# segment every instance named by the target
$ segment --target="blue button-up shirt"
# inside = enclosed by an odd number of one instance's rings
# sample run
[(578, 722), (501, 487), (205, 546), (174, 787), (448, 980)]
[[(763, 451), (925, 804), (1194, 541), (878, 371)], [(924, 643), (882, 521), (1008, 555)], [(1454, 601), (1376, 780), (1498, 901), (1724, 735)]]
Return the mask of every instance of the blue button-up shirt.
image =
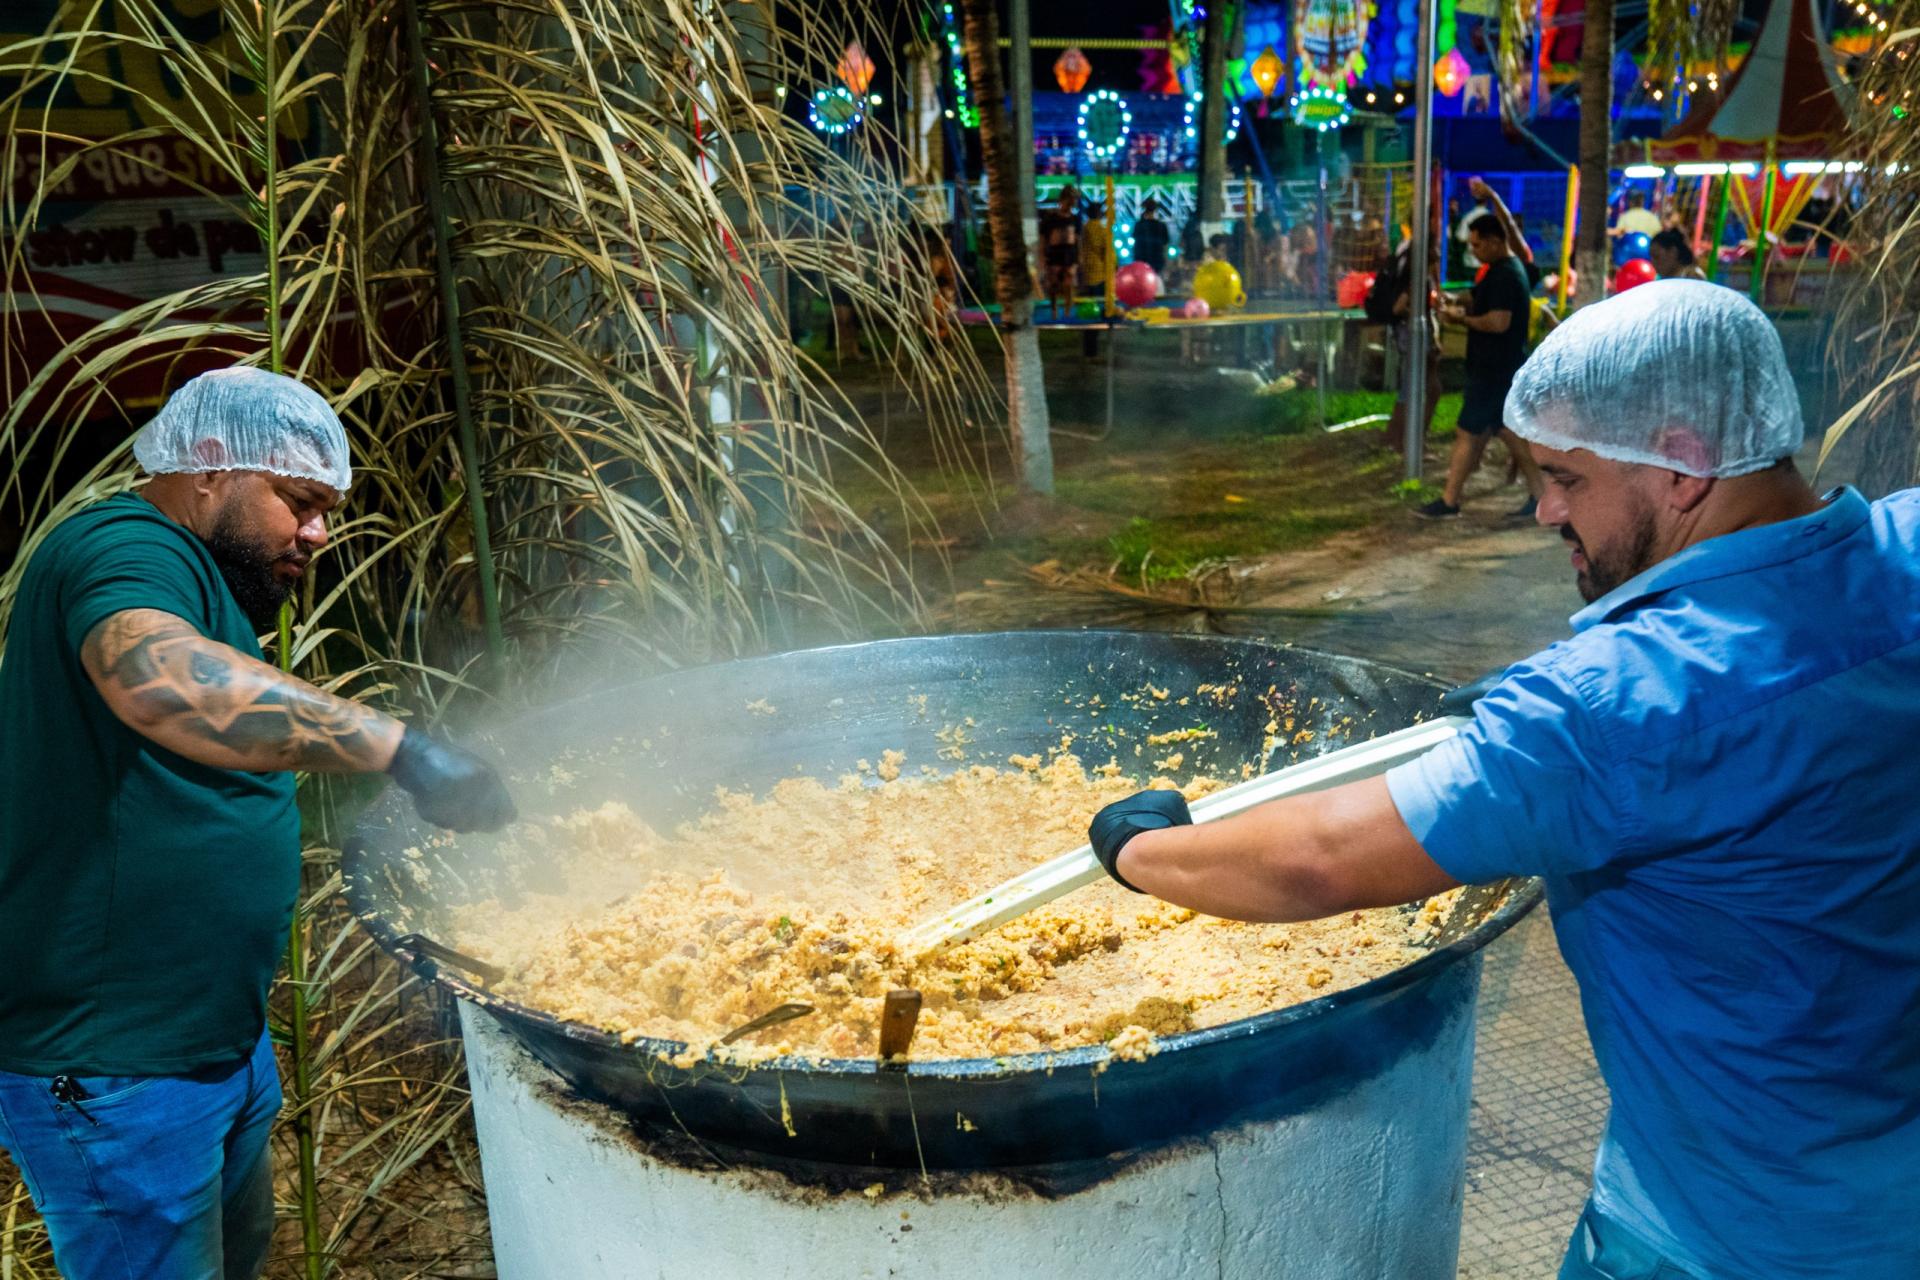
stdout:
[(1595, 1206), (1703, 1276), (1852, 1278), (1920, 1277), (1920, 490), (1869, 503), (1844, 488), (1814, 514), (1702, 541), (1648, 570), (1573, 617), (1574, 636), (1511, 669), (1457, 738), (1387, 777), (1398, 810), (1429, 855), (1454, 878), (1471, 883), (1518, 873), (1543, 877), (1561, 949), (1579, 983), (1588, 1030), (1614, 1105), (1595, 1169)]

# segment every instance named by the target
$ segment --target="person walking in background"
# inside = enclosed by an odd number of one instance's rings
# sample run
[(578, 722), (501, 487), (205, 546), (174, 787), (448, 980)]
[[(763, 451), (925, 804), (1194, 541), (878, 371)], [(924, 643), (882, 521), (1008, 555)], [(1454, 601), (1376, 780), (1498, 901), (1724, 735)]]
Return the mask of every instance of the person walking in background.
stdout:
[(934, 331), (942, 341), (949, 336), (952, 320), (958, 309), (959, 301), (959, 272), (941, 228), (929, 225), (922, 228), (922, 239), (929, 266), (929, 275), (934, 288)]
[(1113, 242), (1104, 202), (1094, 202), (1089, 209), (1087, 220), (1081, 231), (1079, 242), (1079, 277), (1081, 292), (1089, 296), (1103, 297), (1112, 269)]
[(1039, 233), (1044, 285), (1054, 320), (1062, 320), (1071, 314), (1080, 259), (1080, 220), (1077, 212), (1079, 196), (1075, 188), (1068, 184), (1058, 195), (1054, 207), (1040, 218)]
[(1142, 204), (1140, 215), (1134, 226), (1132, 260), (1143, 263), (1153, 269), (1156, 274), (1164, 278), (1167, 268), (1167, 257), (1171, 236), (1170, 228), (1160, 216), (1161, 207), (1158, 200), (1150, 197)]
[(1515, 374), (1526, 359), (1530, 291), (1522, 262), (1508, 250), (1507, 234), (1499, 219), (1487, 213), (1471, 227), (1471, 250), (1489, 269), (1472, 290), (1466, 306), (1452, 300), (1442, 303), (1440, 321), (1467, 328), (1466, 384), (1443, 496), (1421, 507), (1415, 514), (1428, 519), (1458, 517), (1465, 483), (1479, 465), (1488, 440), (1496, 434), (1508, 445), (1526, 480), (1530, 499), (1515, 515), (1533, 516), (1545, 483), (1524, 444), (1503, 423), (1505, 400)]
[[(1413, 289), (1410, 234), (1404, 228), (1399, 248), (1380, 267), (1363, 305), (1369, 321), (1389, 326), (1389, 337), (1404, 371), (1411, 356), (1411, 300)], [(1436, 312), (1429, 310), (1426, 319), (1429, 328), (1426, 365), (1426, 392), (1423, 403), (1422, 439), (1430, 428), (1439, 391), (1440, 346)], [(1397, 394), (1387, 429), (1389, 445), (1404, 455), (1406, 447), (1406, 405), (1404, 395)]]
[(1325, 291), (1320, 275), (1319, 238), (1313, 223), (1309, 221), (1301, 221), (1293, 227), (1289, 234), (1290, 282), (1294, 293), (1299, 297), (1317, 298), (1323, 296)]
[(1705, 274), (1698, 264), (1687, 234), (1680, 229), (1668, 228), (1651, 238), (1649, 257), (1659, 279), (1684, 279), (1705, 280)]
[(1631, 189), (1626, 196), (1626, 207), (1617, 215), (1609, 232), (1610, 237), (1616, 240), (1626, 235), (1638, 233), (1651, 237), (1660, 233), (1663, 228), (1660, 216), (1646, 207), (1646, 198), (1643, 192)]
[(1247, 293), (1272, 295), (1281, 292), (1285, 277), (1286, 255), (1285, 236), (1271, 212), (1263, 209), (1253, 219), (1248, 251)]

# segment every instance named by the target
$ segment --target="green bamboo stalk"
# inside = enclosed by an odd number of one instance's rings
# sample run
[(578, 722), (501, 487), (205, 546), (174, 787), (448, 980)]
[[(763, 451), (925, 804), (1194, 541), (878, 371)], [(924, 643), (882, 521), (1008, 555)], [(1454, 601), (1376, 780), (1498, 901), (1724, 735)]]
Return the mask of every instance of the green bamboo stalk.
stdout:
[(1755, 232), (1755, 247), (1750, 278), (1750, 297), (1756, 305), (1764, 303), (1766, 271), (1771, 257), (1770, 226), (1774, 211), (1778, 171), (1774, 164), (1773, 148), (1769, 142), (1763, 173), (1763, 199), (1758, 228)]
[(1732, 185), (1735, 180), (1734, 174), (1729, 173), (1721, 177), (1721, 186), (1711, 241), (1707, 247), (1708, 255), (1705, 270), (1706, 279), (1710, 282), (1717, 281), (1720, 263), (1720, 246), (1723, 241), (1730, 208)]
[[(325, 1249), (319, 1221), (317, 1152), (313, 1124), (311, 1066), (312, 1047), (309, 1026), (305, 945), (301, 908), (297, 899), (290, 922), (286, 959), (290, 995), (293, 1113), (290, 1120), (296, 1139), (303, 1248), (306, 1280), (322, 1280), (326, 1272)], [(282, 671), (292, 671), (292, 612), (290, 603), (283, 603), (279, 620), (279, 658)]]
[[(299, 1198), (306, 1280), (321, 1280), (325, 1272), (324, 1248), (319, 1219), (317, 1153), (311, 1104), (311, 1053), (303, 923), (297, 898), (290, 921), (287, 954), (292, 1027), (293, 1113), (291, 1120), (297, 1146)], [(265, 304), (270, 371), (284, 374), (284, 345), (279, 248), (278, 192), (277, 4), (268, 0), (261, 5), (259, 41), (264, 119), (262, 136), (263, 202), (261, 213), (267, 277)], [(278, 665), (289, 674), (293, 669), (292, 600), (283, 602), (278, 619)]]
[(455, 410), (489, 654), (497, 663), (505, 653), (497, 584), (491, 553), (489, 523), (483, 494), (476, 431), (472, 414), (468, 367), (462, 334), (461, 314), (451, 255), (451, 225), (440, 175), (437, 129), (431, 107), (431, 91), (423, 32), (416, 0), (404, 0), (404, 15), (419, 128), (417, 135), (425, 197), (432, 221), (436, 268), (442, 302)]

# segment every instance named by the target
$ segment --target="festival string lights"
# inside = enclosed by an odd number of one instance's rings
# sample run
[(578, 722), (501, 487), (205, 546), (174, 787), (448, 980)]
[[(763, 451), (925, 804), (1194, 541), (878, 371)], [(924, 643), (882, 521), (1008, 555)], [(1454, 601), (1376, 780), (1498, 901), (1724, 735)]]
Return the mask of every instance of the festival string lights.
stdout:
[(1118, 156), (1124, 148), (1131, 130), (1133, 117), (1126, 100), (1112, 90), (1102, 89), (1089, 93), (1079, 106), (1076, 129), (1079, 140), (1095, 163), (1106, 163)]
[(1289, 108), (1296, 124), (1312, 127), (1322, 133), (1342, 127), (1351, 120), (1351, 109), (1346, 96), (1324, 85), (1316, 84), (1305, 90), (1292, 95), (1289, 100)]
[(954, 5), (945, 2), (942, 7), (942, 28), (948, 51), (955, 106), (945, 113), (950, 117), (956, 117), (963, 128), (976, 128), (979, 124), (979, 112), (971, 97), (970, 84), (966, 70), (966, 54), (958, 31)]
[[(1183, 115), (1183, 127), (1186, 138), (1198, 141), (1201, 109), (1204, 97), (1203, 92), (1196, 91), (1187, 97)], [(1238, 103), (1230, 100), (1228, 104), (1229, 116), (1223, 142), (1230, 143), (1239, 135), (1242, 123), (1242, 113)]]
[(864, 117), (865, 101), (843, 85), (834, 85), (815, 90), (809, 102), (808, 109), (809, 124), (819, 132), (835, 137), (843, 135), (860, 124)]

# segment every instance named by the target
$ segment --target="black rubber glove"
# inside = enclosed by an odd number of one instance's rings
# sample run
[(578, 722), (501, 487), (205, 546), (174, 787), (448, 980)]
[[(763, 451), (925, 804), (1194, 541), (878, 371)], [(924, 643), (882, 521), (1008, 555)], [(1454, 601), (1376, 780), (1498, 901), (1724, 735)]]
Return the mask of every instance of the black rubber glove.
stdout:
[(1142, 892), (1121, 877), (1117, 869), (1117, 859), (1126, 843), (1139, 832), (1193, 824), (1189, 809), (1180, 791), (1150, 788), (1104, 807), (1093, 817), (1089, 831), (1089, 841), (1101, 864), (1115, 881), (1134, 892)]
[(397, 785), (410, 793), (419, 816), (435, 825), (462, 832), (498, 830), (516, 817), (516, 809), (499, 774), (486, 762), (468, 750), (436, 740), (409, 726), (387, 770)]

